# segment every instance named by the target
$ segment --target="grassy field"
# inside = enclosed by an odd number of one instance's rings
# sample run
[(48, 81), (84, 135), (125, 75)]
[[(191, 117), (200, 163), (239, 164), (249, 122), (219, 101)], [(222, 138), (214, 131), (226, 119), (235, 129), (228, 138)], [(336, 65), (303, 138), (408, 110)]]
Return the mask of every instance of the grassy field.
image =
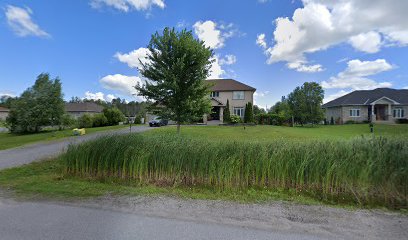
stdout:
[[(367, 136), (371, 136), (368, 124), (351, 124), (349, 125), (332, 125), (309, 127), (292, 127), (272, 126), (264, 125), (244, 127), (240, 126), (235, 127), (229, 126), (183, 126), (181, 129), (181, 135), (183, 136), (195, 138), (215, 140), (217, 139), (222, 140), (251, 141), (260, 140), (262, 141), (276, 139), (304, 140), (317, 139), (348, 139), (364, 135)], [(374, 136), (395, 136), (408, 137), (408, 124), (392, 125), (376, 124), (374, 127)], [(154, 132), (149, 132), (145, 134), (157, 134), (157, 132), (175, 134), (175, 129), (171, 127), (161, 128)]]
[[(2, 150), (20, 146), (31, 143), (43, 141), (48, 141), (55, 140), (67, 137), (72, 136), (72, 130), (68, 129), (69, 130), (55, 131), (45, 131), (40, 133), (30, 134), (20, 134), (4, 133), (0, 133), (0, 150)], [(111, 126), (94, 128), (90, 128), (86, 129), (87, 134), (102, 131), (118, 129), (123, 128), (129, 126), (123, 125), (119, 125), (117, 126)]]
[(182, 127), (182, 136), (177, 136), (175, 128), (169, 127), (130, 136), (105, 137), (76, 146), (71, 146), (66, 154), (57, 159), (6, 170), (0, 171), (0, 186), (12, 189), (18, 193), (60, 198), (101, 196), (107, 194), (163, 194), (194, 198), (235, 200), (247, 202), (262, 202), (274, 199), (291, 200), (304, 203), (324, 203), (363, 207), (385, 207), (393, 209), (407, 209), (408, 175), (408, 125), (375, 125), (375, 135), (369, 134), (368, 125), (361, 125), (323, 126), (311, 128), (294, 128), (270, 126), (240, 127)]

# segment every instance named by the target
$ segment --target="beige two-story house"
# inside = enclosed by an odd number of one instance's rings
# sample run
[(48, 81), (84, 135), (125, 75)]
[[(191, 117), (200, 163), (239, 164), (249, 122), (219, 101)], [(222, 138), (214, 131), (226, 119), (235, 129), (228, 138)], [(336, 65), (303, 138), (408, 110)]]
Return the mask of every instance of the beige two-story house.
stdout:
[(212, 112), (210, 115), (206, 115), (203, 120), (205, 124), (209, 121), (216, 121), (223, 122), (223, 111), (226, 105), (228, 99), (229, 103), (230, 113), (241, 117), (242, 118), (244, 117), (245, 107), (248, 102), (253, 103), (253, 97), (256, 89), (252, 87), (235, 80), (231, 79), (209, 79), (208, 81), (211, 85), (211, 91), (210, 95), (212, 107)]

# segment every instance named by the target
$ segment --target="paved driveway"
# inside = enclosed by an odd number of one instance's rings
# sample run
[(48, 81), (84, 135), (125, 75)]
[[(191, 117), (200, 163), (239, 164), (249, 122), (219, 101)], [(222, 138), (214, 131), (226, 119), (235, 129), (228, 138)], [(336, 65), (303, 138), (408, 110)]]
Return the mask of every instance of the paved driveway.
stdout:
[[(27, 145), (16, 148), (8, 149), (0, 151), (0, 170), (3, 169), (17, 166), (37, 161), (56, 156), (62, 153), (66, 149), (69, 144), (73, 143), (75, 144), (93, 139), (94, 139), (100, 136), (112, 134), (125, 134), (130, 132), (129, 128), (123, 128), (123, 129), (101, 132), (80, 136), (65, 138), (60, 140), (45, 142), (38, 143)], [(146, 126), (133, 126), (132, 129), (132, 133), (137, 132), (143, 132), (152, 129)]]

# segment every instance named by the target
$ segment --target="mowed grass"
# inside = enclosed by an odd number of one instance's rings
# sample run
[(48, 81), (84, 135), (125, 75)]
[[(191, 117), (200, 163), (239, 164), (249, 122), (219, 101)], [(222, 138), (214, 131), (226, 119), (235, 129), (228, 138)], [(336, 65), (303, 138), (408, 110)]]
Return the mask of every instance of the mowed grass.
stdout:
[[(368, 124), (351, 124), (349, 125), (320, 125), (312, 127), (290, 127), (263, 125), (242, 127), (244, 126), (182, 126), (181, 131), (181, 136), (204, 139), (215, 140), (253, 141), (266, 141), (276, 139), (302, 140), (321, 139), (349, 139), (354, 137), (376, 135), (374, 136), (397, 137), (408, 137), (408, 124), (392, 125), (378, 124), (374, 125), (374, 134), (370, 134), (370, 129)], [(175, 134), (175, 129), (172, 127), (158, 128), (157, 131), (144, 133), (148, 135), (154, 135), (158, 133), (162, 133)]]
[[(72, 136), (72, 132), (71, 128), (66, 130), (58, 131), (46, 131), (38, 133), (28, 134), (0, 133), (0, 150), (8, 149), (32, 143), (43, 141), (50, 141)], [(124, 125), (119, 125), (117, 126), (111, 126), (92, 128), (87, 128), (86, 131), (87, 134), (102, 131), (113, 130), (123, 128), (128, 126)]]

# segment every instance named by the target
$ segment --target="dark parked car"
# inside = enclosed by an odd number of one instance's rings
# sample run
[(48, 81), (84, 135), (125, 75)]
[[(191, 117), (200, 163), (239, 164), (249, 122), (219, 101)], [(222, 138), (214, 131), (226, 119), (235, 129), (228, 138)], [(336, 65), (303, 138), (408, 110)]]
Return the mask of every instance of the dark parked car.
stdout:
[(164, 119), (159, 118), (161, 117), (157, 117), (153, 119), (154, 120), (149, 121), (149, 126), (152, 127), (157, 127), (164, 126), (168, 124), (168, 121)]

